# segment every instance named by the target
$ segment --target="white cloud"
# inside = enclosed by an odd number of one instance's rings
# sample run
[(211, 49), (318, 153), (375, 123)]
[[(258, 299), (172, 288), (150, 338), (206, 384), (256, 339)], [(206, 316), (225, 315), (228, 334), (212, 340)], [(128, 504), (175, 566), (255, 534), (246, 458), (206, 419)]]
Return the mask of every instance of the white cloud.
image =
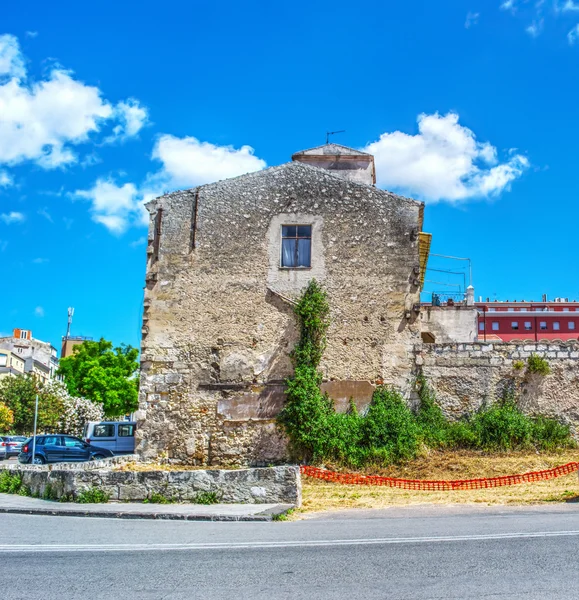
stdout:
[(538, 37), (543, 29), (544, 23), (544, 19), (538, 19), (540, 20), (535, 20), (524, 30), (532, 37)]
[(52, 217), (48, 211), (49, 210), (45, 207), (43, 208), (38, 210), (37, 213), (42, 216), (46, 218), (50, 223), (53, 223), (54, 222)]
[(38, 36), (38, 32), (36, 31), (26, 31), (25, 33), (26, 37), (33, 38), (34, 38)]
[[(545, 26), (550, 20), (570, 18), (574, 13), (579, 12), (579, 0), (506, 0), (500, 4), (500, 9), (509, 11), (514, 16), (518, 16), (530, 24), (525, 27), (525, 31), (532, 37), (536, 38), (541, 34)], [(570, 38), (570, 43), (573, 43)]]
[(25, 215), (22, 213), (12, 211), (14, 212), (4, 213), (0, 214), (0, 220), (4, 221), (5, 224), (22, 223), (25, 219)]
[(45, 258), (36, 258), (31, 262), (34, 264), (44, 264), (49, 262), (49, 259)]
[(138, 247), (147, 243), (147, 237), (143, 236), (141, 236), (141, 237), (134, 241), (130, 243), (130, 246), (134, 248), (137, 247)]
[(99, 155), (93, 152), (86, 155), (85, 156), (80, 163), (80, 166), (84, 168), (89, 168), (98, 164), (102, 162), (102, 160)]
[(4, 170), (0, 170), (0, 188), (4, 187), (8, 187), (12, 185), (13, 185), (13, 179), (11, 175), (6, 171)]
[(106, 139), (112, 141), (116, 139), (125, 139), (136, 136), (139, 132), (148, 122), (149, 118), (147, 109), (141, 106), (137, 100), (132, 98), (124, 102), (119, 102), (115, 108), (115, 112), (120, 124), (113, 129), (113, 135)]
[(20, 51), (17, 38), (12, 35), (5, 34), (0, 36), (0, 78), (13, 78), (17, 80), (22, 79), (25, 75), (26, 71), (24, 61)]
[(43, 317), (45, 316), (45, 312), (42, 306), (37, 306), (35, 309), (34, 313), (36, 317)]
[(465, 28), (469, 28), (478, 23), (478, 20), (480, 16), (480, 13), (478, 13), (468, 12), (467, 15), (465, 23)]
[(516, 0), (504, 0), (500, 6), (501, 10), (505, 10), (514, 12), (516, 9)]
[(265, 161), (255, 156), (253, 148), (246, 145), (238, 149), (231, 146), (220, 146), (191, 137), (180, 138), (166, 134), (158, 138), (151, 157), (162, 162), (162, 167), (159, 171), (149, 174), (140, 189), (134, 183), (117, 184), (112, 177), (97, 180), (92, 189), (75, 191), (75, 196), (91, 201), (92, 205), (93, 220), (102, 224), (115, 234), (122, 234), (130, 225), (148, 225), (148, 214), (144, 207), (144, 203), (166, 192), (181, 188), (191, 187), (224, 179), (263, 169), (266, 165)]
[(93, 187), (88, 190), (77, 190), (74, 195), (91, 202), (91, 211), (95, 222), (102, 224), (114, 234), (122, 234), (140, 212), (140, 195), (135, 185), (131, 183), (127, 183), (118, 186), (112, 178), (108, 179), (98, 179)]
[(71, 72), (61, 67), (54, 67), (45, 79), (34, 81), (27, 79), (24, 58), (20, 51), (17, 38), (11, 35), (1, 35), (0, 43), (0, 164), (14, 165), (27, 161), (33, 161), (43, 168), (50, 169), (77, 162), (78, 157), (73, 147), (88, 141), (107, 125), (113, 126), (117, 136), (124, 139), (136, 135), (146, 120), (146, 110), (134, 99), (120, 102), (115, 106), (102, 97), (101, 90), (76, 79)]
[[(579, 3), (572, 0), (566, 0), (558, 9), (562, 12), (570, 12), (579, 11)], [(557, 9), (557, 5), (558, 3), (556, 1), (556, 9)]]
[(158, 139), (153, 150), (153, 158), (163, 162), (163, 170), (155, 176), (166, 181), (170, 188), (199, 185), (217, 181), (260, 170), (266, 167), (266, 162), (255, 156), (253, 148), (247, 145), (237, 149), (232, 146), (220, 146), (207, 142), (203, 142), (194, 137), (179, 138), (165, 133)]
[(570, 45), (574, 45), (578, 39), (579, 37), (579, 24), (577, 24), (568, 32), (567, 37), (568, 41)]
[(475, 198), (495, 196), (508, 189), (511, 183), (522, 175), (529, 164), (528, 158), (513, 152), (505, 162), (498, 164), (496, 148), (487, 142), (483, 143), (478, 142), (474, 133), (469, 129), (459, 124), (459, 114), (451, 113), (444, 116), (436, 113), (431, 115), (421, 114), (418, 118), (418, 134), (412, 135), (398, 131), (382, 134), (378, 141), (368, 144), (363, 150), (375, 156), (378, 185), (431, 201), (445, 200), (453, 202)]

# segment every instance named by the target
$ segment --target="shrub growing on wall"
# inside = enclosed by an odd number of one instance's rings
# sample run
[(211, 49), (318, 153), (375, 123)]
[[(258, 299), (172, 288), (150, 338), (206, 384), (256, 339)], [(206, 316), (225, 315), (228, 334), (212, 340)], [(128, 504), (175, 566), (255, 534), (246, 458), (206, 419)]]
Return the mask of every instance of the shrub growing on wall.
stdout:
[(551, 370), (549, 364), (547, 360), (535, 354), (531, 354), (531, 356), (527, 360), (527, 369), (529, 373), (536, 374), (544, 376), (550, 374)]
[(334, 412), (331, 401), (320, 392), (322, 376), (318, 369), (321, 358), (326, 345), (325, 335), (329, 324), (329, 307), (326, 294), (320, 287), (316, 280), (312, 280), (302, 295), (294, 310), (300, 326), (300, 338), (291, 355), (294, 366), (294, 376), (287, 381), (287, 401), (279, 417), (279, 421), (283, 424), (288, 434), (294, 453), (307, 459), (320, 459), (327, 453), (327, 421)]

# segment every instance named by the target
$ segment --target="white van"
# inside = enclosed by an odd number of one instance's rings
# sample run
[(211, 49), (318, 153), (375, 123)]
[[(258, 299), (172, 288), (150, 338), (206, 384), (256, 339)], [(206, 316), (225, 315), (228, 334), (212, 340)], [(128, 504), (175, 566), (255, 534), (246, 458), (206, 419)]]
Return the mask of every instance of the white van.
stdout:
[(111, 450), (114, 454), (133, 454), (135, 447), (135, 438), (136, 422), (132, 421), (105, 421), (101, 422), (90, 422), (85, 425), (83, 439), (90, 444)]

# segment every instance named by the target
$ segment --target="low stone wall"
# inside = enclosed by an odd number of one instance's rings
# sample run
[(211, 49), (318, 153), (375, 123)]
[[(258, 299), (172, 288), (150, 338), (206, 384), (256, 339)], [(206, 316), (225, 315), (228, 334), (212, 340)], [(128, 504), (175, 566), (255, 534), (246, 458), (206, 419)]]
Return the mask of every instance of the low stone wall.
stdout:
[(109, 461), (96, 461), (89, 463), (61, 463), (45, 466), (0, 464), (0, 470), (8, 470), (21, 476), (24, 485), (29, 487), (33, 495), (43, 495), (48, 485), (56, 498), (66, 495), (76, 496), (81, 492), (95, 487), (110, 495), (110, 501), (143, 501), (155, 493), (182, 501), (194, 501), (198, 494), (204, 492), (215, 492), (220, 503), (272, 504), (277, 502), (301, 506), (301, 480), (299, 467), (293, 466), (231, 470), (142, 471), (114, 470)]
[[(415, 346), (415, 359), (417, 367), (421, 369), (444, 412), (451, 418), (457, 418), (475, 411), (484, 403), (489, 403), (501, 398), (506, 388), (516, 386), (521, 408), (529, 414), (541, 414), (554, 417), (570, 425), (575, 436), (579, 436), (579, 343), (575, 342), (557, 343), (482, 343), (460, 344), (423, 344)], [(515, 361), (525, 362), (532, 353), (547, 359), (552, 372), (546, 376), (530, 374), (526, 369), (514, 369)]]

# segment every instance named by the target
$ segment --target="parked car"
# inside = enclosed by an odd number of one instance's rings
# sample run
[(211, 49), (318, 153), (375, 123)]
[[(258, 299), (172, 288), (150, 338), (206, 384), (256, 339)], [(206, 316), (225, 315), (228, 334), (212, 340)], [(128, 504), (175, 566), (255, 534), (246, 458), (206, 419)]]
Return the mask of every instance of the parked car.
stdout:
[(18, 456), (21, 450), (23, 443), (28, 439), (24, 436), (0, 436), (0, 445), (5, 447), (6, 451), (7, 457)]
[(88, 444), (94, 443), (101, 447), (109, 449), (115, 454), (130, 454), (134, 452), (135, 446), (135, 438), (136, 422), (132, 421), (104, 421), (102, 422), (89, 422), (85, 426), (83, 438)]
[[(42, 435), (36, 437), (36, 442), (34, 464), (41, 464), (59, 462), (79, 462), (100, 459), (113, 456), (113, 453), (107, 449), (89, 444), (74, 436), (54, 434)], [(32, 458), (33, 442), (33, 438), (28, 438), (24, 444), (18, 458), (19, 462), (25, 464), (31, 462)]]
[(0, 443), (0, 460), (4, 460), (8, 457), (7, 456), (6, 446), (2, 446), (2, 443)]

